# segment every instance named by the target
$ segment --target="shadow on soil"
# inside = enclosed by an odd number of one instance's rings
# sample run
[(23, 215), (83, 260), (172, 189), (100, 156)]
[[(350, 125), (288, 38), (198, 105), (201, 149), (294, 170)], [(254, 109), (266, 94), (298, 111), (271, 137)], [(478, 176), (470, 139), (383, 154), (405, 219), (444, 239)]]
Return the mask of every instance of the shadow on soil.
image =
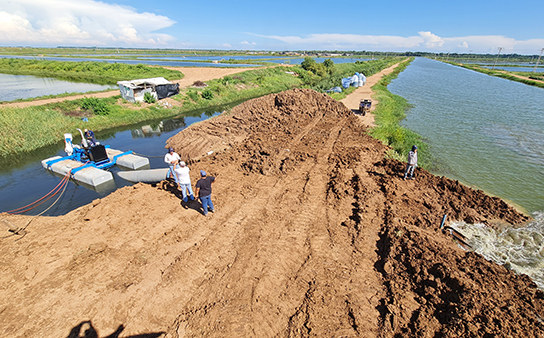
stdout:
[[(98, 334), (90, 321), (83, 321), (72, 329), (69, 335), (65, 338), (99, 338)], [(128, 336), (124, 338), (158, 338), (166, 332), (157, 332), (155, 333), (148, 333)], [(118, 338), (124, 329), (124, 325), (120, 325), (115, 332), (103, 338)]]

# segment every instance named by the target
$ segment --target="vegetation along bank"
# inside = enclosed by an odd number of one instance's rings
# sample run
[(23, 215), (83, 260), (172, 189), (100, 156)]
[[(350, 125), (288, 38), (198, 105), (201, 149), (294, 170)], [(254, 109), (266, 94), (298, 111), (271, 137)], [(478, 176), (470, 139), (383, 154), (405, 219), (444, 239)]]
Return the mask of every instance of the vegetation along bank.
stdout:
[[(310, 88), (320, 91), (337, 86), (341, 83), (341, 78), (351, 75), (355, 72), (361, 72), (368, 76), (376, 73), (400, 61), (398, 58), (383, 59), (349, 64), (336, 64), (328, 62), (328, 67), (321, 64), (287, 67), (281, 66), (251, 70), (207, 82), (207, 86), (182, 88), (179, 95), (172, 97), (172, 105), (167, 108), (163, 105), (156, 103), (131, 104), (117, 96), (106, 98), (87, 98), (26, 108), (13, 108), (0, 106), (0, 157), (4, 157), (32, 151), (42, 147), (62, 142), (63, 132), (86, 128), (98, 131), (120, 126), (129, 125), (148, 120), (177, 116), (187, 112), (203, 108), (227, 104), (299, 87)], [(341, 98), (355, 89), (349, 88), (336, 99)], [(159, 67), (141, 66), (154, 69)], [(83, 122), (84, 117), (89, 122)]]

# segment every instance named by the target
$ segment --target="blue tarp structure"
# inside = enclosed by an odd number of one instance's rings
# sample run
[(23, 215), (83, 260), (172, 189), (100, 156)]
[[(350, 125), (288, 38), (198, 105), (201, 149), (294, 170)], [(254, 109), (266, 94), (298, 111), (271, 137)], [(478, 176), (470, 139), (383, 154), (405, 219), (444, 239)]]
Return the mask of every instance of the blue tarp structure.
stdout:
[(335, 87), (325, 91), (325, 92), (329, 93), (331, 92), (340, 93), (342, 92), (342, 88), (337, 86), (338, 87)]
[(345, 78), (342, 79), (342, 87), (346, 88), (346, 90), (350, 86), (358, 87), (362, 86), (366, 84), (366, 79), (365, 75), (357, 72), (353, 76)]

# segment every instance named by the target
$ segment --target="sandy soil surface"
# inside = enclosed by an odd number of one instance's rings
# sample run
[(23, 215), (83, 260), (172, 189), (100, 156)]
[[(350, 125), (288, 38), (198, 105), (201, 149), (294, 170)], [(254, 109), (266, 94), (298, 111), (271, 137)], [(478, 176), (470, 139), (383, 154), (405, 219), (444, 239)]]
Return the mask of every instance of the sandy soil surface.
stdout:
[[(403, 163), (385, 158), (387, 147), (365, 134), (366, 127), (352, 111), (326, 95), (309, 90), (296, 89), (244, 102), (227, 113), (191, 126), (167, 141), (189, 164), (193, 186), (201, 169), (216, 177), (211, 196), (217, 210), (204, 217), (199, 202), (182, 203), (176, 185), (166, 180), (155, 186), (139, 184), (122, 189), (60, 217), (0, 216), (3, 235), (0, 254), (0, 336), (5, 337), (452, 337), (544, 337), (544, 295), (527, 276), (516, 274), (460, 247), (451, 235), (438, 230), (443, 215), (448, 214), (448, 221), (462, 220), (502, 227), (503, 223), (523, 224), (528, 218), (497, 198), (417, 168), (415, 180), (402, 180)], [(26, 226), (26, 236), (9, 235), (8, 226), (18, 228)]]
[(368, 126), (372, 127), (376, 126), (374, 119), (374, 115), (372, 113), (363, 115), (359, 114), (359, 104), (361, 100), (366, 99), (371, 99), (372, 101), (370, 112), (374, 111), (379, 101), (372, 97), (373, 93), (371, 87), (375, 85), (382, 77), (389, 74), (396, 68), (398, 64), (396, 64), (378, 73), (368, 77), (365, 86), (359, 87), (352, 93), (345, 98), (339, 101), (341, 102), (354, 113), (358, 115), (363, 123)]
[[(162, 67), (169, 69), (177, 70), (181, 72), (185, 75), (183, 79), (170, 81), (174, 83), (179, 83), (181, 88), (189, 87), (196, 81), (208, 81), (214, 79), (221, 78), (225, 76), (234, 74), (256, 68), (223, 68), (201, 67)], [(20, 102), (7, 103), (0, 106), (5, 107), (16, 107), (21, 108), (42, 105), (55, 102), (61, 102), (67, 100), (71, 100), (80, 99), (86, 97), (93, 97), (102, 98), (120, 95), (119, 90), (96, 93), (70, 96), (59, 98), (57, 98)]]

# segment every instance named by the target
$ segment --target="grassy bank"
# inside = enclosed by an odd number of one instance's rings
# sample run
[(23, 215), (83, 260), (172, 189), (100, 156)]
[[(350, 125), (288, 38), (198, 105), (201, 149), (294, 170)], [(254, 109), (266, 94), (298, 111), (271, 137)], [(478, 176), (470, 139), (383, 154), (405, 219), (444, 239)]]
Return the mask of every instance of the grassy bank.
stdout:
[[(340, 85), (340, 82), (331, 83), (331, 76), (340, 77), (351, 75), (356, 71), (363, 72), (369, 76), (399, 61), (391, 59), (371, 61), (358, 64), (336, 64), (333, 73), (320, 76), (297, 66), (293, 67), (278, 67), (250, 70), (208, 82), (206, 87), (198, 87), (182, 88), (179, 94), (170, 98), (179, 102), (177, 106), (165, 109), (161, 103), (151, 104), (132, 104), (122, 101), (119, 96), (101, 99), (88, 98), (25, 108), (14, 108), (0, 107), (0, 157), (29, 152), (56, 143), (63, 139), (63, 133), (86, 128), (98, 131), (133, 124), (144, 121), (181, 115), (187, 112), (212, 106), (218, 106), (249, 99), (298, 87), (312, 88), (317, 89)], [(82, 121), (85, 116), (89, 122)]]
[(41, 77), (46, 77), (55, 78), (63, 80), (101, 84), (111, 84), (115, 85), (117, 81), (143, 78), (164, 77), (170, 80), (183, 78), (183, 74), (178, 71), (166, 69), (158, 67), (151, 67), (141, 64), (133, 65), (118, 63), (96, 62), (73, 62), (37, 60), (6, 58), (0, 59), (0, 73), (19, 75), (31, 75)]
[[(542, 82), (534, 81), (530, 79), (520, 78), (520, 76), (532, 76), (526, 73), (524, 74), (518, 74), (519, 76), (513, 74), (509, 72), (502, 70), (495, 70), (481, 67), (477, 65), (470, 64), (466, 64), (451, 62), (446, 62), (453, 65), (458, 66), (471, 70), (486, 74), (491, 76), (495, 76), (513, 81), (520, 82), (529, 85), (544, 88), (544, 83)], [(540, 80), (541, 76), (536, 74), (535, 79)], [(534, 76), (534, 72), (532, 75)]]
[(393, 158), (403, 161), (406, 161), (408, 154), (413, 144), (418, 146), (418, 165), (428, 170), (431, 165), (431, 157), (428, 149), (428, 145), (423, 142), (420, 135), (408, 129), (403, 127), (399, 124), (406, 116), (405, 112), (410, 107), (406, 99), (400, 96), (392, 94), (387, 88), (390, 82), (398, 76), (413, 60), (412, 58), (401, 63), (394, 71), (380, 80), (377, 84), (372, 87), (375, 93), (373, 97), (379, 101), (374, 113), (377, 126), (371, 130), (370, 134), (375, 138), (381, 141), (392, 148), (388, 155)]

